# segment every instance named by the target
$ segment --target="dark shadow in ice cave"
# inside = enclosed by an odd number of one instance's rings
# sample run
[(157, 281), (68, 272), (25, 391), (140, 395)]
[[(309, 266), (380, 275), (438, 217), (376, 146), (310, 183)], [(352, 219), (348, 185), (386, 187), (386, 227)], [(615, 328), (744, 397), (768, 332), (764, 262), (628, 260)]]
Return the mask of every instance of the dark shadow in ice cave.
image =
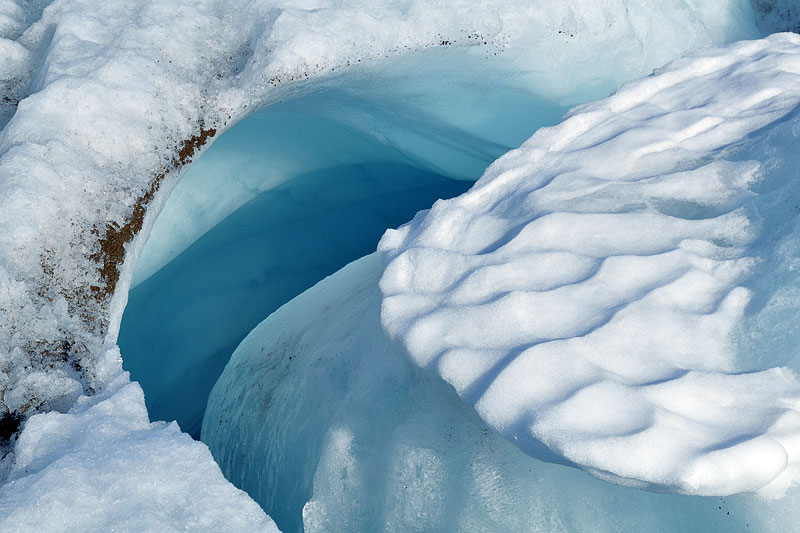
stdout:
[[(161, 267), (134, 283), (122, 321), (119, 342), (126, 370), (142, 385), (151, 420), (177, 420), (182, 429), (198, 439), (208, 394), (236, 346), (256, 325), (284, 303), (348, 263), (373, 251), (385, 229), (399, 226), (438, 200), (464, 193), (492, 161), (530, 136), (539, 127), (558, 123), (567, 108), (550, 104), (510, 84), (500, 88), (494, 75), (492, 90), (482, 83), (486, 60), (453, 62), (445, 53), (425, 62), (426, 66), (406, 62), (382, 67), (379, 72), (351, 73), (319, 82), (314, 89), (258, 111), (227, 131), (197, 160), (170, 197), (161, 217), (170, 210), (184, 213), (171, 222), (177, 226), (193, 224), (206, 207), (197, 198), (198, 187), (212, 188), (221, 201), (229, 198), (233, 184), (248, 183), (237, 189), (244, 201), (194, 241), (176, 245), (162, 257), (175, 256)], [(153, 241), (164, 248), (164, 235), (181, 228), (158, 228), (158, 222), (142, 256)]]

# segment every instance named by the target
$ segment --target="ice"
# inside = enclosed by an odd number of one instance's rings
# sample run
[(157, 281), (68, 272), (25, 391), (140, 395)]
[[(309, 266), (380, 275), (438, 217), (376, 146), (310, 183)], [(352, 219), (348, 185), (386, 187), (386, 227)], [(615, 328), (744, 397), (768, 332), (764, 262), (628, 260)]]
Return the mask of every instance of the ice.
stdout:
[[(118, 494), (114, 486), (143, 497), (140, 503), (112, 508), (145, 528), (180, 527), (195, 515), (208, 517), (210, 527), (227, 516), (221, 508), (196, 507), (185, 496), (187, 486), (225, 490), (201, 444), (192, 444), (172, 426), (143, 426), (141, 401), (108, 424), (124, 427), (128, 416), (136, 419), (116, 439), (92, 429), (91, 401), (106, 409), (123, 409), (112, 397), (127, 391), (118, 402), (129, 404), (138, 388), (129, 388), (118, 357), (107, 359), (108, 347), (115, 344), (137, 260), (167, 198), (201, 152), (237, 122), (261, 108), (310, 94), (322, 81), (357, 72), (381, 81), (381, 68), (396, 67), (387, 61), (427, 51), (440, 58), (483, 58), (471, 65), (501, 65), (518, 91), (560, 106), (607, 95), (623, 82), (642, 75), (689, 50), (760, 35), (747, 0), (705, 1), (672, 0), (651, 5), (612, 0), (591, 4), (551, 0), (531, 7), (505, 1), (390, 2), (177, 0), (172, 2), (71, 0), (0, 2), (0, 392), (0, 448), (4, 473), (11, 471), (13, 490), (3, 491), (14, 507), (30, 511), (14, 517), (45, 529), (49, 504), (84, 498), (71, 516), (52, 512), (80, 530), (95, 517), (100, 530), (117, 521), (99, 507), (89, 510), (94, 497)], [(42, 424), (58, 427), (36, 446), (46, 456), (29, 455), (41, 470), (26, 473), (11, 447), (36, 440)], [(135, 467), (138, 460), (164, 473), (157, 483), (173, 487), (164, 509), (142, 489), (153, 486)], [(187, 479), (163, 462), (186, 454), (199, 476)], [(467, 73), (490, 93), (496, 85), (487, 66)], [(239, 210), (241, 197), (207, 219), (204, 230)], [(421, 158), (420, 166), (452, 161), (460, 173), (470, 158)], [(410, 152), (422, 154), (419, 135), (394, 139), (411, 142)], [(50, 446), (63, 436), (74, 452), (62, 454)], [(136, 454), (134, 442), (152, 441), (146, 453)], [(187, 247), (201, 236), (189, 234), (175, 248)], [(113, 460), (125, 461), (131, 450), (129, 468), (113, 469)], [(376, 94), (398, 90), (394, 85), (379, 85)], [(173, 248), (159, 259), (179, 257)], [(453, 81), (432, 77), (430, 84)], [(240, 505), (253, 509), (242, 495)], [(421, 131), (436, 130), (429, 122)]]
[[(692, 494), (721, 495), (760, 490), (775, 494), (797, 480), (800, 384), (791, 369), (770, 367), (794, 358), (798, 341), (794, 326), (798, 277), (786, 268), (796, 258), (797, 218), (795, 185), (800, 101), (800, 36), (780, 33), (765, 40), (746, 42), (679, 60), (650, 77), (626, 85), (608, 99), (574, 109), (560, 126), (540, 130), (526, 144), (495, 162), (471, 191), (453, 200), (441, 201), (401, 229), (387, 232), (380, 245), (387, 267), (381, 280), (383, 325), (416, 364), (439, 374), (492, 427), (530, 454), (540, 457), (542, 446), (598, 477), (625, 485)], [(769, 322), (758, 316), (773, 309)]]
[[(477, 70), (484, 59), (471, 59), (448, 51), (407, 55), (403, 61), (386, 60), (380, 82), (375, 82), (372, 71), (361, 69), (316, 87), (312, 93), (258, 111), (221, 136), (184, 177), (165, 206), (142, 253), (120, 330), (119, 344), (125, 356), (125, 366), (143, 386), (149, 411), (154, 419), (177, 420), (184, 431), (198, 435), (207, 395), (236, 346), (263, 318), (296, 295), (353, 260), (374, 251), (384, 230), (404, 223), (439, 198), (455, 196), (467, 190), (493, 160), (525, 140), (538, 126), (557, 124), (566, 109), (541, 100), (508, 84), (497, 83), (491, 98), (481, 85), (451, 83), (428, 91), (433, 75), (463, 81), (465, 71)], [(399, 87), (387, 99), (385, 86)]]
[(763, 500), (750, 495), (716, 498), (653, 493), (605, 483), (571, 467), (536, 460), (495, 432), (435, 374), (415, 367), (382, 330), (379, 315), (382, 298), (377, 284), (384, 266), (376, 253), (354, 262), (288, 303), (260, 324), (238, 348), (212, 392), (202, 434), (227, 477), (250, 493), (285, 531), (325, 532), (330, 531), (655, 531), (782, 531), (795, 520), (799, 491), (794, 489), (781, 500)]
[[(642, 9), (615, 3), (566, 11), (561, 3), (547, 3), (534, 10), (515, 6), (513, 18), (496, 3), (461, 13), (458, 26), (440, 6), (412, 6), (403, 15), (392, 5), (378, 15), (372, 6), (327, 5), (316, 12), (278, 13), (267, 42), (251, 45), (271, 49), (270, 55), (255, 54), (241, 76), (273, 85), (298, 77), (318, 76), (271, 103), (221, 136), (178, 184), (157, 219), (138, 260), (119, 338), (127, 369), (143, 384), (149, 408), (155, 419), (177, 420), (184, 430), (197, 434), (207, 394), (230, 354), (246, 333), (275, 308), (344, 264), (373, 250), (379, 233), (406, 220), (438, 197), (450, 196), (459, 187), (447, 179), (476, 180), (489, 163), (530, 136), (537, 127), (556, 123), (567, 109), (563, 105), (605, 95), (625, 80), (646, 72), (686, 49), (756, 34), (746, 3), (710, 5), (694, 11), (679, 1), (659, 16), (672, 22), (656, 28), (646, 23)], [(396, 196), (406, 186), (402, 214), (387, 195), (384, 203), (367, 199), (354, 181), (347, 185), (336, 176), (355, 170), (359, 175), (364, 164), (368, 175), (391, 174)], [(428, 196), (411, 192), (422, 170), (440, 177), (442, 185)], [(362, 25), (360, 47), (334, 38), (340, 26)], [(344, 220), (327, 211), (323, 202), (344, 200), (346, 193), (354, 196)], [(389, 209), (393, 217), (356, 217), (367, 201), (371, 210)], [(602, 45), (609, 50), (605, 62), (587, 61), (589, 49)], [(337, 180), (336, 200), (315, 191)], [(303, 202), (289, 209), (274, 209), (279, 197)], [(333, 238), (314, 228), (343, 226), (353, 230), (338, 230)], [(684, 22), (692, 28), (688, 40), (676, 38)], [(393, 163), (379, 170), (373, 160)], [(425, 16), (435, 16), (436, 33)], [(630, 49), (655, 41), (657, 45)], [(327, 217), (314, 220), (315, 211)]]
[[(488, 65), (503, 60), (523, 90), (560, 105), (608, 94), (622, 81), (641, 75), (689, 49), (759, 35), (747, 0), (697, 4), (678, 0), (651, 6), (608, 2), (590, 6), (552, 1), (532, 8), (496, 0), (477, 5), (459, 0), (441, 3), (314, 2), (308, 5), (265, 0), (233, 4), (219, 0), (160, 2), (57, 0), (12, 5), (3, 2), (3, 47), (16, 51), (2, 57), (2, 72), (13, 74), (13, 98), (3, 106), (5, 125), (0, 136), (0, 266), (0, 307), (11, 310), (0, 323), (0, 356), (15, 362), (6, 384), (11, 389), (30, 372), (54, 377), (52, 389), (46, 379), (37, 380), (14, 405), (1, 401), (0, 410), (27, 415), (74, 402), (76, 389), (87, 395), (105, 386), (93, 376), (96, 360), (105, 343), (115, 341), (136, 261), (159, 213), (190, 162), (219, 135), (250, 112), (307, 91), (320, 79), (334, 77), (360, 64), (378, 74), (384, 59), (420, 50), (448, 49), (466, 56), (482, 56)], [(590, 59), (597, 49), (610, 50), (603, 62)]]
[(795, 0), (751, 0), (752, 5), (756, 16), (756, 21), (760, 30), (766, 34), (772, 33), (789, 31), (799, 33), (800, 31), (800, 7)]

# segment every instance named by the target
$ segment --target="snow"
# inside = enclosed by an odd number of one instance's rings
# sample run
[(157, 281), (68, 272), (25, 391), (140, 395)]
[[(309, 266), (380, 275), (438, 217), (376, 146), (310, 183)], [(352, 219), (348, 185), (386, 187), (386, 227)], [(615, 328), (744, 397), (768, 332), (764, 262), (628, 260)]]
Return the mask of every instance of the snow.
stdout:
[[(748, 354), (739, 340), (759, 308), (768, 308), (799, 280), (781, 268), (795, 253), (797, 211), (792, 200), (797, 161), (800, 37), (781, 33), (765, 40), (739, 43), (679, 60), (650, 77), (626, 85), (608, 99), (575, 108), (559, 126), (539, 130), (531, 139), (493, 164), (472, 190), (456, 199), (441, 201), (400, 229), (387, 232), (380, 245), (387, 267), (381, 280), (383, 325), (415, 364), (438, 373), (492, 427), (532, 455), (540, 455), (541, 444), (598, 477), (626, 485), (691, 494), (721, 495), (760, 490), (776, 494), (797, 480), (800, 384), (791, 369), (768, 368), (796, 350), (794, 333)], [(749, 331), (751, 337), (791, 327), (791, 315)]]
[[(513, 83), (514, 77), (482, 57), (466, 57), (448, 47), (382, 61), (380, 70), (361, 67), (339, 77), (319, 82), (313, 90), (252, 114), (225, 133), (195, 163), (170, 196), (141, 254), (117, 340), (125, 357), (125, 367), (142, 385), (152, 418), (178, 421), (183, 430), (198, 435), (207, 395), (237, 344), (270, 312), (351, 261), (373, 251), (386, 228), (399, 226), (438, 199), (465, 192), (493, 160), (527, 139), (538, 126), (556, 124), (567, 109), (539, 100)], [(501, 78), (488, 98), (486, 87), (474, 82), (478, 71)], [(437, 76), (453, 82), (430, 88), (430, 79)], [(398, 87), (389, 94), (385, 87)]]
[[(247, 495), (230, 484), (213, 461), (207, 448), (180, 431), (175, 423), (149, 423), (142, 391), (138, 384), (129, 382), (126, 374), (121, 374), (100, 394), (83, 398), (67, 413), (50, 412), (30, 417), (17, 443), (16, 459), (7, 481), (0, 489), (0, 528), (4, 531), (107, 531), (115, 529), (129, 531), (250, 531), (277, 532), (275, 525)], [(106, 356), (109, 366), (119, 359), (119, 352), (113, 347)]]
[[(419, 169), (447, 178), (476, 180), (490, 162), (519, 144), (540, 126), (555, 124), (567, 109), (563, 105), (607, 94), (624, 81), (666, 61), (665, 51), (756, 34), (744, 3), (717, 4), (693, 11), (680, 1), (662, 15), (676, 25), (656, 28), (644, 24), (645, 13), (633, 5), (623, 15), (621, 3), (565, 11), (562, 3), (549, 3), (534, 10), (515, 6), (513, 16), (494, 2), (475, 6), (453, 26), (452, 14), (441, 13), (440, 7), (415, 5), (402, 14), (393, 6), (357, 6), (332, 4), (312, 13), (279, 13), (270, 32), (267, 56), (255, 53), (240, 75), (270, 86), (313, 73), (317, 78), (268, 99), (268, 105), (223, 134), (178, 184), (155, 222), (139, 258), (119, 336), (127, 367), (142, 384), (154, 419), (178, 420), (182, 428), (196, 435), (209, 390), (236, 344), (268, 313), (337, 268), (374, 249), (375, 233), (400, 222), (373, 225), (367, 220), (326, 218), (327, 227), (349, 227), (318, 243), (313, 232), (297, 233), (304, 226), (314, 227), (311, 209), (287, 227), (285, 215), (256, 216), (254, 205), (278, 194), (309, 204), (323, 197), (310, 189), (312, 172), (319, 188), (348, 166), (372, 165), (373, 159), (400, 164), (409, 171), (408, 187)], [(363, 24), (360, 42), (342, 42), (334, 30), (345, 24)], [(589, 47), (602, 46), (611, 50), (607, 63), (586, 62)], [(414, 204), (407, 196), (404, 220), (431, 203), (425, 196)], [(681, 23), (698, 32), (686, 41), (675, 36)], [(357, 187), (338, 185), (340, 200), (350, 189), (358, 196)], [(309, 59), (309, 42), (325, 61)], [(626, 50), (623, 66), (612, 64), (621, 50)], [(219, 226), (232, 231), (225, 241)], [(398, 184), (406, 170), (397, 167)], [(474, 33), (464, 29), (469, 23), (478, 28)], [(368, 208), (378, 212), (380, 200)], [(316, 211), (330, 215), (323, 205)], [(438, 30), (427, 28), (434, 20)], [(659, 46), (636, 47), (651, 42)]]
[[(37, 529), (54, 529), (65, 519), (67, 529), (106, 529), (113, 523), (130, 523), (132, 528), (169, 529), (195, 523), (201, 528), (248, 517), (269, 528), (250, 501), (224, 483), (201, 444), (193, 444), (173, 426), (147, 425), (139, 387), (129, 386), (118, 356), (107, 356), (116, 341), (137, 259), (161, 209), (193, 160), (223, 132), (251, 112), (312, 89), (316, 80), (334, 77), (356, 64), (380, 65), (384, 59), (417, 50), (448, 48), (491, 61), (500, 56), (525, 91), (560, 106), (607, 95), (625, 81), (644, 74), (686, 51), (759, 35), (747, 0), (709, 1), (672, 0), (651, 5), (610, 0), (587, 6), (580, 2), (551, 1), (527, 7), (497, 0), (432, 2), (243, 1), (233, 4), (220, 0), (154, 2), (72, 0), (0, 2), (0, 271), (0, 414), (27, 419), (17, 441), (21, 455), (5, 454), (2, 466), (10, 477), (1, 499), (20, 511), (8, 527), (26, 523)], [(154, 486), (168, 487), (164, 509), (151, 495)], [(59, 440), (73, 452), (64, 454), (45, 444)], [(142, 499), (118, 507), (118, 499), (130, 493)], [(607, 50), (603, 61), (594, 60), (596, 50)], [(152, 477), (138, 469), (150, 464)], [(13, 441), (0, 443), (5, 453)]]
[[(664, 10), (656, 25), (644, 24), (654, 13), (644, 5), (629, 8), (613, 1), (585, 12), (557, 2), (536, 8), (511, 8), (496, 0), (465, 10), (462, 3), (361, 4), (317, 3), (306, 6), (267, 2), (248, 2), (233, 10), (227, 2), (128, 3), (57, 0), (49, 5), (35, 3), (15, 14), (7, 35), (30, 53), (30, 63), (14, 85), (21, 100), (5, 113), (13, 113), (0, 138), (0, 228), (0, 285), (4, 308), (15, 310), (0, 323), (1, 353), (17, 358), (14, 366), (59, 377), (51, 389), (43, 379), (29, 389), (28, 400), (3, 406), (10, 411), (36, 412), (75, 401), (77, 389), (88, 394), (105, 386), (92, 375), (103, 344), (115, 341), (135, 263), (156, 217), (190, 161), (220, 133), (251, 111), (279, 100), (309, 84), (291, 82), (340, 72), (348, 66), (411, 50), (447, 46), (490, 58), (504, 54), (540, 96), (566, 103), (607, 93), (623, 80), (640, 75), (688, 49), (757, 35), (749, 4), (741, 0), (692, 8), (680, 0), (658, 7)], [(587, 61), (587, 51), (607, 46), (625, 55), (605, 62)], [(3, 72), (19, 68), (14, 53), (3, 60)], [(570, 57), (576, 61), (566, 77), (562, 66)], [(11, 373), (9, 388), (25, 377)]]

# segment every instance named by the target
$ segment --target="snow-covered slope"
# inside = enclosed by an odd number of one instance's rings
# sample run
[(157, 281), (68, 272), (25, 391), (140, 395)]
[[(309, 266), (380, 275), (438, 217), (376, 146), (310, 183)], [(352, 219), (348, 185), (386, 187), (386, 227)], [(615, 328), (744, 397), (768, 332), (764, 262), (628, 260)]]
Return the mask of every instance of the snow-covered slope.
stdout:
[(695, 494), (722, 495), (765, 488), (778, 491), (797, 480), (800, 451), (800, 382), (788, 368), (769, 368), (795, 357), (797, 342), (798, 177), (800, 130), (800, 36), (780, 33), (763, 41), (745, 42), (682, 59), (650, 77), (627, 85), (608, 99), (574, 109), (561, 125), (541, 130), (521, 147), (498, 160), (468, 193), (439, 203), (399, 230), (386, 232), (380, 246), (388, 266), (381, 280), (383, 325), (418, 365), (436, 371), (494, 428), (532, 455), (540, 455), (541, 445), (601, 478), (628, 485)]

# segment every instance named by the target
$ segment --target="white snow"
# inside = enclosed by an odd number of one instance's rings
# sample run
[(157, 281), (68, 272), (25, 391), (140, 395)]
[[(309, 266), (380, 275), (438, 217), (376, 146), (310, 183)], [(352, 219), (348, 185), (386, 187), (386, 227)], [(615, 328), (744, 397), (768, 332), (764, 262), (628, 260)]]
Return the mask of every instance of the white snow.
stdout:
[[(89, 397), (82, 397), (68, 413), (51, 412), (35, 415), (28, 420), (16, 446), (16, 460), (5, 484), (0, 487), (0, 530), (5, 531), (188, 531), (249, 531), (278, 532), (277, 528), (256, 503), (226, 480), (205, 446), (180, 431), (175, 423), (150, 423), (139, 384), (129, 382), (127, 372), (117, 375), (102, 393)], [(113, 347), (105, 357), (109, 368), (119, 364), (119, 352)]]
[[(797, 207), (777, 204), (795, 197), (800, 96), (800, 36), (780, 33), (762, 41), (744, 42), (681, 59), (650, 77), (624, 86), (613, 97), (574, 109), (560, 126), (540, 130), (523, 146), (498, 160), (467, 194), (438, 203), (401, 229), (387, 232), (380, 245), (387, 267), (381, 280), (383, 325), (417, 365), (436, 371), (488, 424), (534, 456), (540, 444), (598, 477), (626, 485), (693, 494), (721, 495), (760, 490), (776, 494), (797, 480), (800, 455), (800, 382), (790, 369), (756, 367), (738, 339), (758, 308), (766, 305), (781, 286), (796, 283), (794, 274), (782, 275), (785, 258), (775, 252), (775, 242), (796, 242)], [(766, 367), (797, 351), (795, 337), (754, 349), (776, 351)], [(770, 332), (785, 326), (779, 322), (761, 326)]]

